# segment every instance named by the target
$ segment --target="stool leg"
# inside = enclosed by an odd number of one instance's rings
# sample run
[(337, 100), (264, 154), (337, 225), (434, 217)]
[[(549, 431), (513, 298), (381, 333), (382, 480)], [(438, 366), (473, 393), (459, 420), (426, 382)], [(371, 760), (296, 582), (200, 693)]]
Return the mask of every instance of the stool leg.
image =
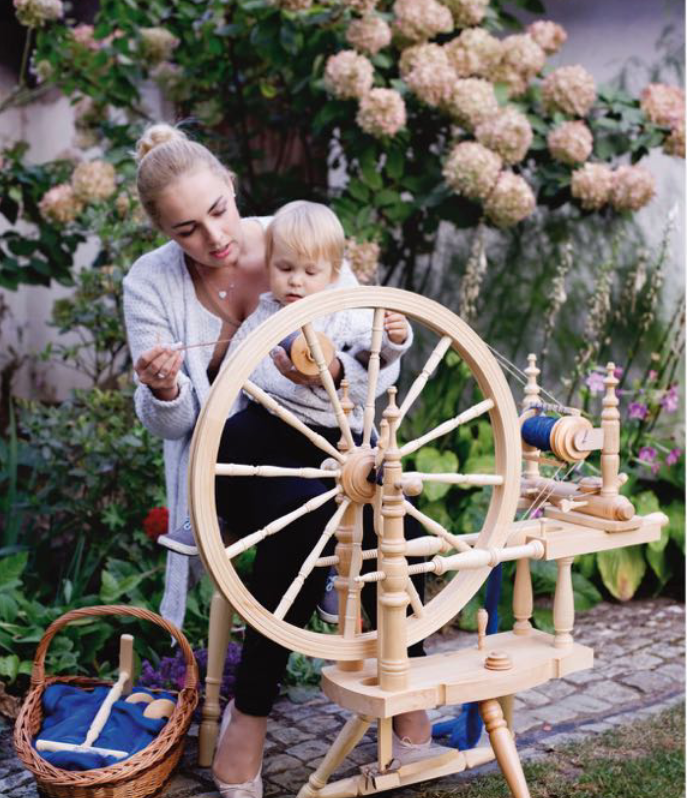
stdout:
[(490, 699), (479, 703), (479, 709), (487, 731), (498, 763), (513, 797), (518, 798), (531, 798), (513, 738), (505, 720), (499, 702), (495, 699)]
[(232, 616), (232, 607), (219, 592), (215, 591), (212, 598), (209, 621), (207, 674), (205, 684), (205, 697), (202, 707), (202, 717), (199, 734), (198, 764), (202, 767), (209, 767), (212, 763), (218, 735), (220, 712), (219, 694), (230, 635)]

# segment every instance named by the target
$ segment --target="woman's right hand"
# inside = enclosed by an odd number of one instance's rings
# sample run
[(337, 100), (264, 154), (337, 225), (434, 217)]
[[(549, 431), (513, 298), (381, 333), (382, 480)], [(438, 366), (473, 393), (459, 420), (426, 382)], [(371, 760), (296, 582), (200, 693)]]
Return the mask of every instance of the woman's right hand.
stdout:
[(134, 365), (134, 369), (141, 383), (148, 386), (156, 397), (163, 401), (171, 401), (177, 397), (179, 392), (177, 381), (177, 376), (184, 358), (183, 350), (174, 349), (169, 345), (160, 345), (153, 347), (142, 354)]

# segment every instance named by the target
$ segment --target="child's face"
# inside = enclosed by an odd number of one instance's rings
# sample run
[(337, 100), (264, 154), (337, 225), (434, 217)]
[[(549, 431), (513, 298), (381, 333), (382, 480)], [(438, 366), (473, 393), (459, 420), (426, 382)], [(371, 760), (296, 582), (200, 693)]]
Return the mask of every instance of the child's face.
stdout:
[(316, 262), (311, 262), (300, 258), (276, 239), (269, 265), (270, 289), (278, 302), (285, 305), (323, 290), (335, 280), (336, 276), (331, 262), (323, 259)]

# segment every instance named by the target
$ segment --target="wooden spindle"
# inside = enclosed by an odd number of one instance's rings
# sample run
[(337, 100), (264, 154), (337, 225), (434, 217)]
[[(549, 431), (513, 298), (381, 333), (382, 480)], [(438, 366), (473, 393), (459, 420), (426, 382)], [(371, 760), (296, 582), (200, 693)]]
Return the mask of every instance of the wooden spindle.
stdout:
[(380, 545), (381, 559), (380, 565), (386, 577), (378, 586), (378, 603), (381, 619), (381, 628), (378, 632), (378, 674), (380, 689), (390, 691), (406, 689), (408, 678), (407, 628), (406, 615), (409, 598), (405, 588), (408, 578), (408, 566), (405, 556), (404, 519), (405, 513), (402, 489), (402, 470), (397, 440), (397, 429), (399, 410), (395, 402), (396, 388), (390, 388), (389, 393), (389, 403), (383, 414), (389, 423), (389, 439), (385, 457), (382, 515), (382, 537)]
[(514, 583), (513, 604), (513, 613), (516, 620), (513, 627), (514, 635), (526, 635), (531, 631), (532, 627), (530, 620), (533, 612), (533, 593), (529, 558), (521, 558), (516, 561), (516, 570)]
[(572, 581), (572, 565), (575, 557), (566, 557), (557, 560), (558, 573), (554, 599), (553, 617), (555, 633), (554, 646), (560, 648), (571, 646), (573, 642), (572, 632), (574, 627), (574, 597)]
[[(524, 398), (522, 402), (523, 410), (527, 410), (540, 403), (540, 394), (541, 390), (537, 379), (541, 372), (536, 364), (537, 358), (535, 354), (531, 353), (528, 356), (528, 367), (523, 371), (527, 378), (527, 382), (524, 391)], [(539, 464), (536, 458), (540, 455), (539, 450), (523, 442), (523, 452), (535, 456), (526, 458), (523, 470), (523, 477), (535, 477), (539, 476)]]
[(618, 409), (619, 401), (615, 389), (619, 381), (615, 376), (615, 366), (612, 362), (607, 364), (607, 374), (604, 380), (606, 390), (602, 403), (601, 425), (603, 432), (603, 444), (601, 456), (602, 486), (600, 495), (604, 497), (613, 497), (618, 495), (618, 480), (620, 461), (619, 455), (620, 443), (620, 415)]

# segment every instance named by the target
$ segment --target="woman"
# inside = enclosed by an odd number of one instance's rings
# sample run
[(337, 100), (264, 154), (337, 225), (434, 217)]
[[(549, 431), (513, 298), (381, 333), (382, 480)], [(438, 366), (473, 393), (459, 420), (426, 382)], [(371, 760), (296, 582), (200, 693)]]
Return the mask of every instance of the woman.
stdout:
[[(241, 218), (236, 205), (232, 175), (209, 150), (168, 125), (155, 125), (146, 131), (137, 146), (137, 185), (141, 202), (152, 223), (171, 241), (138, 259), (124, 281), (124, 304), (127, 333), (138, 384), (135, 395), (136, 413), (149, 431), (163, 438), (167, 497), (171, 529), (182, 524), (188, 512), (186, 481), (190, 444), (197, 417), (234, 333), (256, 307), (260, 293), (267, 290), (264, 232), (270, 218)], [(262, 794), (260, 772), (267, 720), (264, 703), (254, 709), (249, 689), (238, 681), (235, 702), (226, 717), (212, 771), (223, 798), (254, 798)], [(189, 558), (169, 552), (162, 614), (182, 625), (189, 579)], [(398, 744), (408, 749), (428, 744), (430, 725), (425, 712), (411, 712), (393, 719)], [(338, 352), (332, 368), (335, 379), (362, 367), (354, 358)], [(300, 381), (306, 379), (292, 371), (285, 355), (275, 361), (288, 378)], [(381, 391), (393, 383), (398, 372), (391, 366), (378, 384)], [(264, 667), (264, 658), (253, 663), (243, 662), (241, 670), (249, 675)], [(214, 345), (181, 351), (172, 346), (176, 341), (188, 345), (214, 341)], [(263, 640), (263, 646), (280, 647)]]

